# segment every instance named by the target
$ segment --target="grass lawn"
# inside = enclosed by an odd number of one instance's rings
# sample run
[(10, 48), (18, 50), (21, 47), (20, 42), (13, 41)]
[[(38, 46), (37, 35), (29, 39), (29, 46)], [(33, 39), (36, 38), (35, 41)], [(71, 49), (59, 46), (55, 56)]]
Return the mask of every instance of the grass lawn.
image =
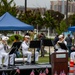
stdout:
[[(45, 56), (43, 57), (39, 57), (39, 59), (38, 63), (49, 63), (49, 58), (50, 60), (49, 56)], [(70, 58), (68, 58), (68, 61), (70, 61)]]
[(43, 57), (39, 57), (39, 59), (38, 63), (48, 63), (49, 61), (49, 56), (45, 56)]

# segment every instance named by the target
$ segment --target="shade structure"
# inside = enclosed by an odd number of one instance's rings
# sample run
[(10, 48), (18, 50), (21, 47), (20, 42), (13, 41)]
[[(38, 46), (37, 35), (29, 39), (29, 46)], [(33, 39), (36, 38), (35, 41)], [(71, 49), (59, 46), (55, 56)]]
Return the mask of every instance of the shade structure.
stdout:
[(67, 29), (70, 31), (71, 31), (75, 32), (75, 26), (72, 26)]
[(33, 30), (35, 28), (33, 26), (22, 22), (7, 12), (5, 14), (0, 17), (0, 30), (12, 30), (16, 31), (19, 30), (17, 31), (24, 30)]

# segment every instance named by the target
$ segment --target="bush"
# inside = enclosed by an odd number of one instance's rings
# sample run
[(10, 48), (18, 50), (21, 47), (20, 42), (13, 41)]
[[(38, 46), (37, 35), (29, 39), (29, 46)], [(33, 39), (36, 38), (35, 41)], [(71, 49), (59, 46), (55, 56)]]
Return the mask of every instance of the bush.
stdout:
[[(7, 40), (8, 44), (12, 44), (13, 43), (15, 39), (15, 35), (11, 35), (13, 36), (10, 36), (8, 42)], [(24, 40), (22, 39), (24, 38), (20, 35), (16, 35), (18, 36), (20, 41)]]

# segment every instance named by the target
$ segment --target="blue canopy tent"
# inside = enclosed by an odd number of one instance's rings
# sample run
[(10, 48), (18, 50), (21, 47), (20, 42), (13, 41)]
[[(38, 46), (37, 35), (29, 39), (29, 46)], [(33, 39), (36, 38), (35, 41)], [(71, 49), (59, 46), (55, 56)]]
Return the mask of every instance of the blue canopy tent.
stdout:
[(0, 30), (14, 30), (15, 31), (20, 30), (18, 31), (23, 30), (33, 30), (35, 28), (32, 26), (22, 22), (11, 15), (7, 12), (5, 14), (0, 17)]
[(71, 26), (73, 27), (69, 27), (68, 30), (68, 31), (72, 31), (74, 36), (74, 43), (72, 44), (75, 44), (75, 26)]
[(73, 27), (69, 27), (68, 30), (71, 31), (75, 32), (75, 26), (71, 26)]

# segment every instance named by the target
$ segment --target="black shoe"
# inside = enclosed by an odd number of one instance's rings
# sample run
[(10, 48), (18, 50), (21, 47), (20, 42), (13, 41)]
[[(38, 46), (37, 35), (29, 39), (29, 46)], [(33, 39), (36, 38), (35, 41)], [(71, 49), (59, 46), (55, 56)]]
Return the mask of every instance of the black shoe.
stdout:
[(30, 62), (26, 62), (26, 65), (30, 65), (31, 63)]
[(36, 62), (32, 61), (31, 64), (39, 64)]
[(8, 67), (5, 65), (3, 65), (3, 67)]

